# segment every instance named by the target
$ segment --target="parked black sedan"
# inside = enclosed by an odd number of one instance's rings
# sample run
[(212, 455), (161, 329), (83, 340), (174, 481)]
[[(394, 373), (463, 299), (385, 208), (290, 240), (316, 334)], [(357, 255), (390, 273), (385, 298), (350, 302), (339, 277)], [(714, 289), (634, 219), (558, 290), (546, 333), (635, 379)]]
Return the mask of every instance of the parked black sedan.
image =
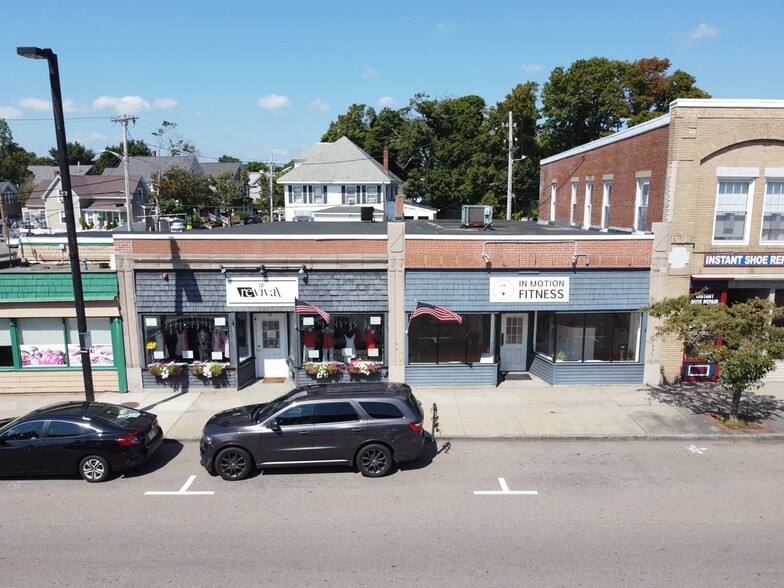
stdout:
[(0, 475), (79, 474), (85, 480), (92, 483), (105, 481), (111, 474), (142, 464), (158, 449), (164, 437), (155, 414), (119, 405), (96, 402), (62, 402), (38, 409), (20, 418), (0, 420)]

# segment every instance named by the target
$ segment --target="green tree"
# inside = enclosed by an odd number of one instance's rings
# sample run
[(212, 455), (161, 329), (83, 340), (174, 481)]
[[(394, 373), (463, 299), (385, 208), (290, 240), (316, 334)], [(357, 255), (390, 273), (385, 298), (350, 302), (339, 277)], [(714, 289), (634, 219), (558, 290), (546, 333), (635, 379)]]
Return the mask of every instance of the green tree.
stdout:
[[(66, 158), (69, 165), (75, 165), (80, 164), (85, 165), (89, 165), (93, 163), (95, 159), (95, 152), (88, 148), (78, 142), (67, 142)], [(54, 161), (59, 162), (59, 153), (56, 147), (49, 150), (49, 154)]]
[(222, 155), (218, 160), (219, 163), (239, 163), (242, 161), (241, 160), (235, 157), (226, 155)]
[(181, 168), (174, 167), (164, 172), (157, 184), (158, 188), (157, 198), (161, 214), (189, 212), (196, 211), (206, 207), (215, 206), (215, 199), (207, 177), (200, 174), (192, 174)]
[(364, 148), (366, 137), (376, 117), (376, 114), (374, 109), (363, 104), (352, 104), (346, 113), (338, 116), (337, 120), (331, 123), (327, 131), (321, 138), (321, 142), (334, 142), (345, 136), (357, 145)]
[(13, 140), (13, 136), (9, 126), (4, 119), (0, 119), (0, 180), (7, 181), (19, 186), (32, 181), (33, 175), (27, 168), (31, 159), (34, 155), (26, 151)]
[(169, 156), (192, 155), (198, 155), (196, 147), (191, 143), (182, 138), (180, 134), (177, 130), (177, 124), (169, 121), (164, 120), (159, 128), (151, 134), (157, 139), (158, 153), (164, 155), (164, 150)]
[(221, 174), (217, 178), (209, 177), (213, 192), (215, 204), (219, 207), (221, 211), (225, 211), (227, 217), (231, 218), (234, 208), (241, 205), (250, 203), (250, 199), (246, 194), (244, 189), (246, 184), (244, 181), (239, 181), (234, 179), (234, 174), (228, 171)]
[(784, 307), (777, 307), (772, 301), (755, 298), (729, 305), (695, 303), (695, 294), (658, 301), (642, 310), (663, 321), (657, 328), (657, 336), (671, 334), (687, 346), (690, 356), (705, 362), (717, 363), (719, 367), (719, 383), (733, 394), (728, 414), (731, 420), (737, 420), (742, 393), (759, 387), (766, 374), (775, 368), (774, 358), (781, 358), (784, 352)]
[[(104, 169), (121, 166), (123, 162), (114, 154), (123, 155), (123, 147), (120, 143), (119, 145), (107, 146), (94, 163), (92, 173), (94, 175), (101, 175)], [(128, 141), (128, 153), (130, 157), (150, 156), (151, 152), (145, 141), (132, 139)]]
[(559, 66), (552, 71), (542, 90), (542, 114), (545, 119), (542, 125), (543, 144), (546, 154), (552, 154), (567, 150), (620, 130), (625, 120), (629, 118), (630, 112), (624, 80), (629, 66), (627, 62), (596, 57), (590, 59), (575, 61), (567, 70)]

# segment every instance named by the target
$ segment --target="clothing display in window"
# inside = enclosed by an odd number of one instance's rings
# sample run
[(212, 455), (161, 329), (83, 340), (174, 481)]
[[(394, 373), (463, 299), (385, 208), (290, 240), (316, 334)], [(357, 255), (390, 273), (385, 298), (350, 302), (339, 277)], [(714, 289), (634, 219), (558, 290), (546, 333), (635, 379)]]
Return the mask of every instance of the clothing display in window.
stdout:
[(215, 328), (212, 333), (212, 350), (215, 352), (222, 352), (225, 359), (229, 357), (229, 341), (227, 333), (223, 329)]
[(309, 351), (316, 349), (317, 334), (312, 328), (303, 332), (302, 336), (303, 344), (303, 362), (307, 362), (311, 360), (309, 356)]
[(175, 347), (175, 351), (174, 355), (178, 356), (182, 356), (184, 351), (188, 351), (190, 349), (187, 330), (181, 328), (177, 334), (177, 339)]
[(210, 335), (206, 329), (202, 328), (197, 332), (197, 343), (198, 357), (200, 361), (206, 361), (211, 358)]
[(323, 359), (327, 361), (331, 361), (333, 357), (334, 339), (332, 330), (328, 328), (323, 331), (322, 335), (322, 339)]

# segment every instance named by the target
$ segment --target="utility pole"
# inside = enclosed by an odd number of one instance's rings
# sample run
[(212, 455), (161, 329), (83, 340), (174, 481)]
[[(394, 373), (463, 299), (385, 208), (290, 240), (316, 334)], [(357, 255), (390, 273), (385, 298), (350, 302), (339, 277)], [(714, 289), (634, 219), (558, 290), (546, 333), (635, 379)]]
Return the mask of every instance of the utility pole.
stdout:
[(274, 162), (273, 155), (271, 154), (268, 168), (269, 188), (269, 222), (273, 222), (273, 185), (274, 167), (275, 163)]
[(508, 117), (508, 171), (507, 194), (507, 201), (506, 220), (511, 220), (513, 173), (513, 142), (514, 138), (513, 125), (513, 115), (510, 109)]
[(130, 185), (128, 163), (127, 125), (129, 121), (135, 122), (138, 117), (124, 115), (121, 117), (112, 119), (112, 122), (120, 122), (123, 127), (123, 155), (122, 159), (124, 168), (125, 194), (126, 210), (127, 223), (129, 231), (133, 232), (133, 210), (130, 195)]

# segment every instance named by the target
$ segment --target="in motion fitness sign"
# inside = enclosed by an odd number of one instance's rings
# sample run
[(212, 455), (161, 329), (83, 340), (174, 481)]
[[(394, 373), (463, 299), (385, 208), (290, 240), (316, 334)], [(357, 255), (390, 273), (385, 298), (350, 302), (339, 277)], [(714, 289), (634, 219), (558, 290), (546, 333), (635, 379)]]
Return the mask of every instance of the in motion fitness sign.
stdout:
[(504, 303), (513, 302), (546, 303), (560, 303), (569, 301), (569, 277), (553, 277), (527, 276), (525, 277), (500, 277), (490, 278), (490, 302)]

